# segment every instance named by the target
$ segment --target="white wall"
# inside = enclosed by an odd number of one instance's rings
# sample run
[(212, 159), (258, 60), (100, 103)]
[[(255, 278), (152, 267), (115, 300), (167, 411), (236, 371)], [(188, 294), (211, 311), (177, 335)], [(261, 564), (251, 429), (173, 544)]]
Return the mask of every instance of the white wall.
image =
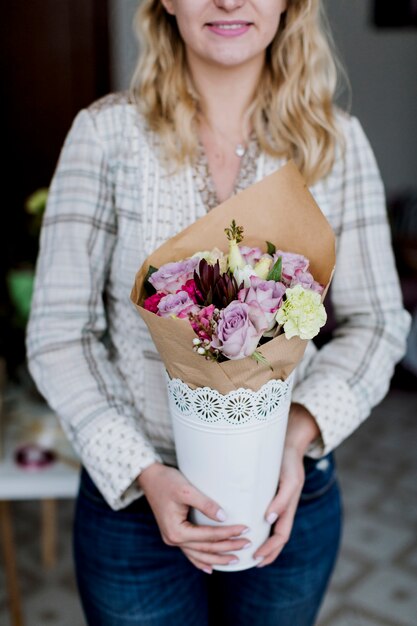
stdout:
[(123, 90), (127, 88), (137, 60), (137, 47), (135, 38), (133, 32), (132, 23), (134, 14), (140, 0), (109, 0), (110, 23), (112, 86), (113, 90)]
[(328, 16), (332, 26), (335, 40), (350, 78), (352, 89), (352, 113), (358, 116), (372, 144), (388, 191), (411, 186), (417, 187), (417, 29), (376, 29), (371, 22), (372, 0), (326, 0)]
[[(371, 22), (372, 0), (326, 0), (327, 11), (333, 30), (336, 43), (349, 75), (352, 88), (352, 113), (358, 116), (372, 144), (388, 191), (395, 191), (404, 187), (417, 186), (417, 30), (394, 30), (376, 29)], [(131, 26), (132, 18), (139, 0), (110, 0), (111, 12), (111, 29), (113, 49), (113, 89), (123, 89), (127, 87), (136, 61), (136, 45)]]

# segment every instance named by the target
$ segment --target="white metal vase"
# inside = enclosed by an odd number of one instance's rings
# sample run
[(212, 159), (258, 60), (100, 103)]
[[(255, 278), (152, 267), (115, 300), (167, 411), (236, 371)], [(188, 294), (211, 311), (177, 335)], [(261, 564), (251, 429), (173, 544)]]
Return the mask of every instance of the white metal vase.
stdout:
[(207, 525), (244, 524), (251, 530), (245, 535), (252, 543), (252, 549), (230, 552), (240, 560), (236, 565), (216, 565), (213, 569), (225, 571), (240, 571), (257, 565), (252, 555), (269, 536), (271, 528), (265, 519), (265, 512), (277, 490), (288, 417), (294, 374), (285, 381), (273, 380), (268, 382), (255, 392), (248, 389), (239, 389), (224, 395), (207, 387), (193, 390), (179, 379), (168, 380), (168, 394), (179, 469), (191, 483), (206, 495), (215, 500), (226, 512), (227, 518), (224, 523), (213, 521), (194, 508), (191, 512), (191, 518), (194, 523)]

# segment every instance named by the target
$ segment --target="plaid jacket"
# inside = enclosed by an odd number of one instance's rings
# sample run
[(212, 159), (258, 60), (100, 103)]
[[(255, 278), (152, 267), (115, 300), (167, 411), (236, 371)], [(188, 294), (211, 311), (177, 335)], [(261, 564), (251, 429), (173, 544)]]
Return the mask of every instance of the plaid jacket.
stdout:
[[(42, 231), (31, 315), (27, 333), (28, 366), (40, 390), (56, 412), (70, 441), (109, 505), (116, 511), (142, 495), (134, 479), (155, 460), (176, 465), (175, 452), (165, 389), (163, 368), (148, 331), (128, 298), (136, 272), (146, 257), (158, 246), (204, 214), (206, 210), (189, 165), (173, 173), (164, 170), (158, 137), (147, 129), (132, 103), (123, 95), (109, 95), (78, 114), (64, 144), (51, 185)], [(310, 189), (333, 228), (337, 239), (337, 267), (330, 292), (338, 326), (332, 341), (317, 352), (311, 341), (299, 369), (292, 399), (308, 407), (320, 427), (321, 437), (311, 445), (308, 454), (316, 458), (331, 451), (356, 429), (387, 392), (394, 365), (403, 356), (410, 317), (404, 309), (391, 248), (383, 188), (373, 153), (358, 120), (340, 113), (340, 121), (346, 137), (346, 152), (339, 152), (332, 172)], [(282, 166), (283, 161), (260, 153), (256, 165), (257, 180)]]

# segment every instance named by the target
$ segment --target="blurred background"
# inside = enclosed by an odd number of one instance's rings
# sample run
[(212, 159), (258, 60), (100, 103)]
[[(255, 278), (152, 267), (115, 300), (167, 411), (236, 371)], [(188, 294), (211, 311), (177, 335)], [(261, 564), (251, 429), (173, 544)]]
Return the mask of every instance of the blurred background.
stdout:
[[(2, 100), (1, 130), (4, 145), (2, 208), (0, 215), (0, 394), (4, 395), (0, 422), (0, 502), (3, 557), (0, 563), (0, 624), (59, 625), (81, 626), (83, 622), (73, 576), (70, 540), (73, 500), (77, 482), (77, 464), (54, 418), (35, 390), (25, 364), (24, 335), (28, 316), (40, 225), (47, 191), (65, 136), (77, 111), (105, 93), (126, 89), (136, 61), (137, 49), (131, 26), (138, 0), (15, 0), (4, 4), (0, 29)], [(329, 0), (325, 2), (336, 45), (351, 82), (351, 111), (359, 118), (373, 147), (384, 180), (393, 241), (405, 305), (415, 318), (407, 355), (397, 368), (388, 397), (375, 409), (373, 415), (336, 453), (345, 496), (345, 536), (335, 577), (320, 618), (320, 626), (416, 626), (417, 546), (414, 527), (417, 521), (416, 465), (417, 397), (417, 1), (398, 0), (392, 5), (376, 0)], [(33, 443), (51, 448), (55, 459), (34, 475), (17, 466), (16, 449)], [(339, 96), (344, 106), (350, 99), (346, 91)], [(326, 332), (331, 333), (331, 319)]]

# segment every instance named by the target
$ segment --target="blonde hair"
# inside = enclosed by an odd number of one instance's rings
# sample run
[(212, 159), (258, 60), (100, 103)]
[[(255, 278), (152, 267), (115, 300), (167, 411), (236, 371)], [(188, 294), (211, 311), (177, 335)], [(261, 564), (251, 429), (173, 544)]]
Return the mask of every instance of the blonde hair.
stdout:
[[(337, 126), (333, 101), (338, 81), (338, 65), (325, 24), (320, 0), (288, 0), (288, 8), (282, 16), (278, 32), (266, 51), (266, 61), (249, 115), (261, 149), (273, 156), (294, 159), (308, 183), (312, 184), (329, 173), (333, 165), (337, 143), (343, 144), (342, 135)], [(187, 66), (185, 48), (174, 17), (167, 13), (160, 0), (142, 0), (135, 18), (135, 29), (140, 45), (140, 56), (131, 83), (132, 96), (151, 129), (162, 136), (165, 155), (179, 163), (196, 154), (197, 148), (196, 122), (199, 99), (193, 85)]]

